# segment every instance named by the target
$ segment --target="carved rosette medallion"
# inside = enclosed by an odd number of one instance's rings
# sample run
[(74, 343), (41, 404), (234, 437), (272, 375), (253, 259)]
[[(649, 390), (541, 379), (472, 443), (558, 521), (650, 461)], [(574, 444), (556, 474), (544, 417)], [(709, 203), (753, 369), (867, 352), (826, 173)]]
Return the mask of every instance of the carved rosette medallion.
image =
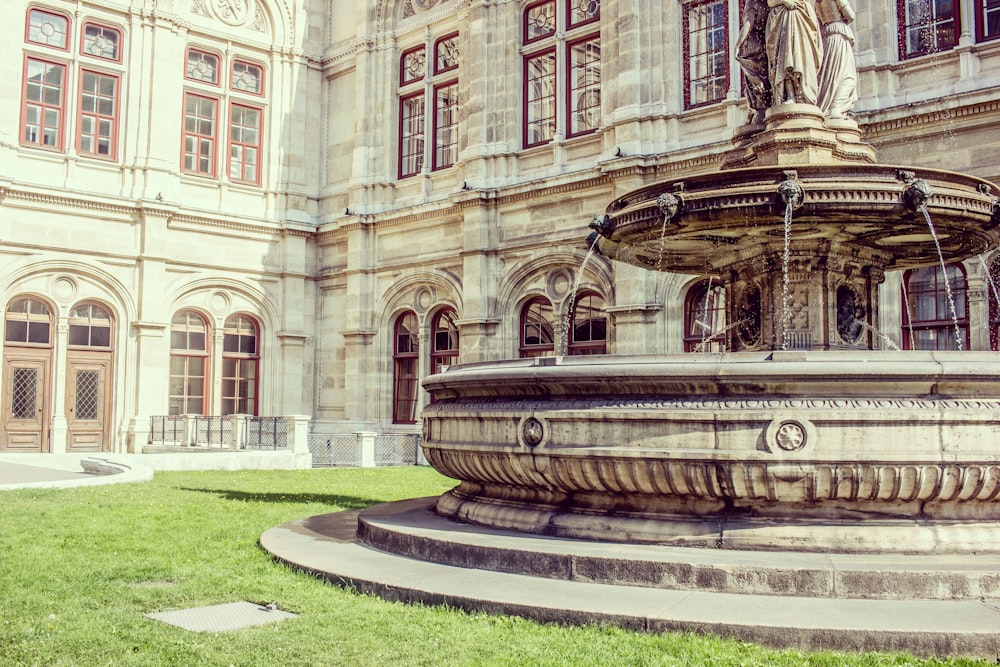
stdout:
[(766, 445), (774, 451), (796, 452), (805, 448), (808, 443), (815, 441), (815, 428), (811, 422), (783, 415), (773, 418), (764, 433)]
[(792, 451), (800, 449), (806, 444), (806, 434), (802, 425), (794, 421), (789, 421), (783, 423), (779, 426), (775, 435), (775, 442), (781, 448), (787, 451)]

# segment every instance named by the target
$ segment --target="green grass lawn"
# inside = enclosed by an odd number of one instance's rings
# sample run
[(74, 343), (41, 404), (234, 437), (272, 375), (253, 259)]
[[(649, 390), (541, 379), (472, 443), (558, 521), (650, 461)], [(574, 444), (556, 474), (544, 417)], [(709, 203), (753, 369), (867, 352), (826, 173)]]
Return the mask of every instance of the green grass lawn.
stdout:
[[(276, 665), (519, 665), (867, 665), (942, 664), (903, 656), (822, 654), (771, 651), (747, 644), (694, 635), (642, 635), (613, 628), (542, 625), (521, 619), (394, 603), (336, 588), (275, 563), (257, 545), (264, 530), (290, 520), (397, 499), (438, 494), (453, 484), (428, 468), (383, 469), (156, 473), (152, 482), (86, 488), (0, 492), (0, 665)], [(145, 618), (146, 613), (243, 600), (277, 604), (301, 617), (275, 624), (222, 633), (194, 633)]]

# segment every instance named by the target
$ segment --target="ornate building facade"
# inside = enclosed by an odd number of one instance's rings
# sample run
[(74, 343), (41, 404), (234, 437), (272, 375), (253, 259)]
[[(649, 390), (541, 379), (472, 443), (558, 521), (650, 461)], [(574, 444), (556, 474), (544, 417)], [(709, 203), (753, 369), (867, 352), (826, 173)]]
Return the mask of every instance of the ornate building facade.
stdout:
[[(176, 415), (308, 415), (315, 433), (419, 433), (419, 408), (428, 401), (418, 382), (442, 365), (556, 354), (693, 352), (720, 350), (725, 296), (709, 276), (652, 273), (588, 254), (586, 225), (614, 198), (643, 184), (715, 171), (748, 111), (734, 48), (744, 10), (736, 0), (332, 0), (15, 0), (7, 5), (9, 55), (0, 64), (5, 103), (0, 111), (0, 300), (5, 310), (0, 451), (143, 451), (156, 417)], [(856, 0), (853, 28), (859, 95), (852, 114), (882, 162), (951, 169), (1000, 183), (1000, 6), (993, 0)], [(877, 329), (885, 347), (995, 349), (998, 313), (990, 247), (982, 257), (959, 264), (886, 274)]]

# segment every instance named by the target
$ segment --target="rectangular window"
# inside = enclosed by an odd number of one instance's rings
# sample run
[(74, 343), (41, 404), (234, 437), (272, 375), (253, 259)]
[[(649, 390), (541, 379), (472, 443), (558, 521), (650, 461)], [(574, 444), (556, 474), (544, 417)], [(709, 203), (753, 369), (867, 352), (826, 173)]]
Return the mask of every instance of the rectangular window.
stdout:
[(726, 0), (710, 0), (686, 5), (684, 16), (684, 60), (687, 64), (685, 75), (685, 109), (724, 100), (729, 85), (727, 25), (728, 21)]
[(569, 90), (569, 127), (568, 136), (574, 136), (596, 130), (599, 125), (601, 110), (600, 86), (601, 80), (601, 50), (599, 36), (593, 36), (581, 41), (571, 43), (568, 48), (569, 52), (568, 60), (570, 69)]
[(80, 102), (78, 136), (78, 149), (80, 153), (115, 159), (116, 155), (116, 135), (118, 95), (118, 77), (102, 73), (82, 70), (80, 81)]
[(202, 357), (171, 356), (170, 361), (169, 397), (168, 411), (170, 415), (192, 414), (201, 415), (205, 413), (205, 384), (206, 359)]
[(555, 133), (556, 88), (555, 81), (556, 55), (554, 51), (548, 51), (525, 58), (525, 96), (526, 114), (524, 145), (528, 147), (543, 144), (551, 141)]
[(957, 44), (959, 15), (957, 0), (897, 0), (897, 8), (899, 19), (900, 58), (907, 58), (950, 49)]
[(259, 184), (261, 109), (233, 103), (231, 107), (230, 114), (229, 147), (229, 176), (231, 180)]
[(979, 7), (977, 19), (977, 40), (982, 41), (994, 39), (1000, 37), (1000, 0), (976, 0)]
[(66, 67), (64, 65), (26, 58), (22, 114), (22, 144), (61, 150), (64, 121), (64, 94)]
[(434, 152), (433, 169), (440, 169), (454, 164), (457, 156), (458, 84), (454, 82), (435, 88), (434, 108)]
[(402, 178), (420, 173), (423, 167), (424, 149), (425, 103), (424, 95), (420, 93), (408, 97), (402, 98), (400, 104), (400, 158), (399, 177)]
[(399, 358), (394, 361), (395, 366), (394, 377), (395, 384), (394, 389), (393, 423), (412, 423), (416, 421), (416, 412), (418, 383), (417, 358)]
[(227, 358), (223, 360), (222, 399), (222, 415), (239, 414), (256, 415), (256, 384), (257, 364), (256, 360)]
[(215, 176), (215, 149), (218, 100), (185, 92), (185, 111), (183, 141), (184, 148), (183, 159), (183, 171)]

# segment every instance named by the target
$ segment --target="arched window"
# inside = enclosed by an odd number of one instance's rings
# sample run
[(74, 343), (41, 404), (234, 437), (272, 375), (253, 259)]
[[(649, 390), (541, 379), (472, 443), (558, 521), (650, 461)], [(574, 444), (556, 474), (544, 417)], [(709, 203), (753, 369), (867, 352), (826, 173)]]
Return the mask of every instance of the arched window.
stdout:
[(523, 144), (525, 148), (551, 142), (557, 134), (568, 138), (597, 131), (601, 116), (601, 73), (600, 0), (541, 0), (527, 5), (522, 16), (523, 70)]
[(419, 372), (418, 370), (419, 356), (418, 322), (415, 313), (407, 312), (398, 317), (394, 326), (394, 337), (393, 360), (394, 364), (393, 381), (393, 423), (415, 423)]
[(716, 352), (725, 351), (726, 347), (725, 333), (726, 329), (726, 314), (725, 289), (717, 282), (706, 280), (697, 283), (688, 290), (685, 302), (685, 313), (684, 348), (686, 352)]
[(255, 321), (246, 315), (236, 314), (227, 318), (224, 325), (223, 345), (221, 415), (240, 414), (257, 415), (258, 403), (259, 339), (258, 327)]
[(52, 321), (51, 313), (46, 303), (31, 297), (22, 297), (12, 301), (7, 309), (5, 321), (5, 342), (9, 344), (21, 344), (43, 346), (50, 346), (52, 341), (51, 331)]
[(104, 307), (93, 303), (84, 303), (73, 308), (69, 317), (69, 335), (68, 344), (72, 347), (101, 348), (105, 349), (111, 347), (111, 341), (112, 323), (110, 314)]
[(947, 274), (938, 265), (930, 266), (905, 272), (903, 280), (904, 301), (903, 324), (903, 349), (940, 350), (968, 349), (969, 325), (966, 303), (966, 277), (960, 263), (947, 264)]
[(460, 59), (458, 32), (438, 37), (432, 44), (426, 43), (408, 49), (402, 53), (400, 61), (399, 161), (398, 177), (403, 178), (421, 173), (429, 159), (432, 171), (455, 165), (458, 151), (458, 78)]
[(195, 312), (186, 310), (178, 312), (172, 319), (169, 396), (169, 415), (189, 414), (205, 415), (207, 406), (207, 382), (209, 327), (205, 319)]
[(555, 354), (554, 339), (554, 311), (551, 303), (545, 297), (536, 297), (527, 303), (522, 309), (520, 317), (520, 357), (525, 358), (545, 356), (551, 356)]
[(445, 308), (438, 312), (434, 318), (432, 324), (431, 373), (439, 373), (442, 368), (457, 362), (459, 351), (459, 332), (455, 321), (457, 317), (455, 311), (449, 308)]
[(989, 266), (987, 278), (987, 284), (989, 315), (989, 321), (988, 325), (990, 349), (994, 351), (1000, 350), (1000, 259), (995, 259)]
[(607, 354), (607, 317), (603, 311), (604, 299), (599, 294), (592, 292), (586, 292), (579, 296), (574, 303), (571, 318), (570, 338), (568, 342), (568, 355), (582, 355)]

